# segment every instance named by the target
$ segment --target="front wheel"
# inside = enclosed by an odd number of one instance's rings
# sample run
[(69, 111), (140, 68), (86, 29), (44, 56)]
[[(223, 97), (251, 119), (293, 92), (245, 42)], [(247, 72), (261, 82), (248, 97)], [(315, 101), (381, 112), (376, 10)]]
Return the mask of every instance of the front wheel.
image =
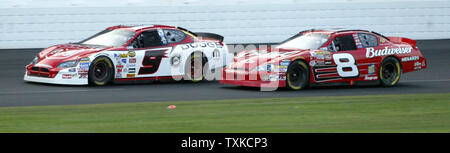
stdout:
[(380, 84), (383, 86), (392, 86), (396, 85), (399, 81), (401, 74), (401, 69), (400, 62), (396, 59), (392, 57), (387, 57), (389, 58), (384, 59), (380, 66), (379, 70)]
[(291, 89), (294, 90), (299, 90), (307, 87), (309, 84), (310, 79), (309, 78), (309, 70), (307, 65), (302, 61), (293, 61), (288, 67), (288, 69), (286, 75), (286, 86)]
[(105, 85), (111, 82), (113, 75), (113, 65), (111, 61), (108, 58), (104, 57), (97, 57), (91, 64), (89, 70), (88, 79), (90, 84), (100, 86)]

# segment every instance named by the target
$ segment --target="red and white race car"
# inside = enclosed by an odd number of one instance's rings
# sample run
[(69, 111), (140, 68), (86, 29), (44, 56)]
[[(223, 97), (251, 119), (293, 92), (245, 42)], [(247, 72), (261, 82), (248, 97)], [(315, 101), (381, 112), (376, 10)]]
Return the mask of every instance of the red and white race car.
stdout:
[(287, 87), (294, 90), (299, 90), (311, 85), (352, 85), (372, 81), (378, 82), (384, 86), (391, 86), (396, 85), (399, 81), (401, 74), (404, 73), (425, 69), (427, 66), (426, 60), (422, 55), (417, 46), (415, 41), (407, 38), (395, 37), (386, 37), (377, 33), (364, 30), (309, 30), (300, 32), (300, 33), (288, 39), (275, 48), (269, 48), (266, 50), (250, 50), (241, 52), (234, 58), (234, 62), (224, 69), (222, 75), (221, 83), (243, 86), (262, 87)]
[(30, 64), (26, 66), (25, 81), (57, 84), (80, 85), (85, 85), (89, 84), (98, 85), (104, 85), (113, 82), (118, 82), (134, 80), (144, 80), (177, 78), (183, 78), (195, 81), (203, 79), (204, 70), (213, 70), (216, 68), (221, 68), (232, 61), (233, 53), (229, 53), (222, 36), (210, 33), (194, 33), (182, 28), (162, 25), (136, 26), (124, 26), (120, 25), (110, 27), (78, 43), (72, 43), (52, 46), (41, 51)]

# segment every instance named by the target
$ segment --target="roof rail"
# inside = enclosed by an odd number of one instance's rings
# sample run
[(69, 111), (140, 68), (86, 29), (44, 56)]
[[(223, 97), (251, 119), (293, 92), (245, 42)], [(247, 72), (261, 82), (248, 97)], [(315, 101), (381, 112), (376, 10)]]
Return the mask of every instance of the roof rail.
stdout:
[(338, 30), (332, 33), (344, 32), (353, 31), (358, 31), (371, 32), (367, 30), (355, 29), (344, 29), (342, 30)]

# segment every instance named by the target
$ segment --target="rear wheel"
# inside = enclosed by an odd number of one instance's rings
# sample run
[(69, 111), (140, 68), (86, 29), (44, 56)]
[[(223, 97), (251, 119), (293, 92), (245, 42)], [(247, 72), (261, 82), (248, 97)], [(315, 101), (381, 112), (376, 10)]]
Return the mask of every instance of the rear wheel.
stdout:
[(89, 70), (88, 79), (90, 84), (100, 86), (105, 85), (111, 82), (113, 75), (113, 65), (111, 61), (106, 57), (97, 57), (91, 64)]
[(193, 82), (198, 82), (204, 79), (204, 70), (208, 70), (208, 64), (206, 56), (205, 56), (201, 53), (195, 53), (191, 55), (191, 56), (187, 61), (185, 67), (185, 80), (189, 80)]
[(293, 61), (288, 67), (288, 69), (286, 75), (286, 86), (291, 89), (294, 90), (299, 90), (307, 87), (309, 84), (310, 79), (309, 78), (309, 73), (308, 66), (302, 61)]
[(386, 57), (388, 58), (384, 59), (380, 66), (379, 70), (380, 84), (383, 86), (391, 86), (396, 85), (399, 81), (401, 74), (401, 68), (400, 63), (396, 58), (390, 57)]

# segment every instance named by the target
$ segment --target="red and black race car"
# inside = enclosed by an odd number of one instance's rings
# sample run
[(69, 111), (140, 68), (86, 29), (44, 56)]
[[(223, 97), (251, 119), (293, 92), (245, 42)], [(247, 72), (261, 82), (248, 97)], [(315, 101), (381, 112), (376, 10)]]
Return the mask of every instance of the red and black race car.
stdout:
[(243, 86), (262, 87), (287, 87), (294, 90), (299, 90), (311, 85), (352, 85), (372, 81), (378, 82), (384, 86), (391, 86), (396, 85), (399, 81), (401, 74), (404, 73), (425, 69), (427, 66), (426, 60), (422, 55), (417, 46), (415, 41), (407, 38), (397, 37), (386, 37), (378, 33), (364, 30), (308, 30), (303, 31), (281, 43), (279, 46), (265, 50), (250, 50), (241, 52), (234, 58), (234, 62), (225, 68), (222, 75), (221, 83)]

